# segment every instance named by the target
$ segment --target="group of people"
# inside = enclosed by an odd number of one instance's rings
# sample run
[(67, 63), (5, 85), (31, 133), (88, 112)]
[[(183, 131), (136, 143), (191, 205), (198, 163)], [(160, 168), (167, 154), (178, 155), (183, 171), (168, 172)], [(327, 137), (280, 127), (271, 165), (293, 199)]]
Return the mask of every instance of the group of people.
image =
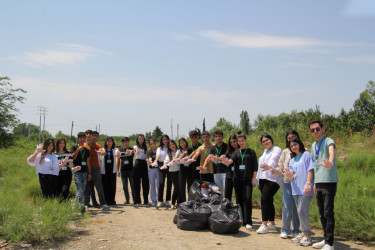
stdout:
[[(313, 248), (333, 249), (334, 233), (334, 200), (338, 180), (334, 141), (324, 135), (324, 128), (322, 122), (316, 120), (309, 123), (310, 132), (316, 141), (312, 145), (311, 153), (307, 151), (297, 132), (293, 129), (286, 133), (286, 148), (282, 150), (274, 145), (273, 138), (267, 134), (261, 135), (260, 142), (264, 148), (262, 156), (258, 159), (254, 150), (246, 146), (246, 135), (240, 133), (229, 137), (228, 143), (223, 142), (223, 132), (218, 130), (213, 133), (215, 144), (212, 144), (210, 134), (205, 131), (200, 135), (194, 130), (188, 134), (192, 143), (189, 147), (186, 138), (180, 138), (178, 144), (167, 135), (162, 135), (160, 142), (150, 139), (147, 144), (144, 135), (140, 134), (136, 136), (136, 145), (130, 146), (129, 138), (125, 137), (121, 139), (121, 146), (116, 147), (113, 137), (107, 137), (103, 148), (97, 143), (98, 133), (90, 130), (78, 133), (78, 145), (73, 146), (69, 153), (64, 139), (58, 139), (55, 146), (53, 139), (47, 139), (44, 143), (37, 146), (37, 151), (27, 159), (29, 165), (35, 166), (43, 194), (46, 198), (58, 196), (67, 198), (73, 174), (77, 192), (76, 199), (84, 212), (89, 205), (90, 193), (94, 204), (96, 202), (93, 187), (95, 187), (103, 209), (108, 210), (115, 204), (116, 178), (121, 176), (126, 204), (130, 204), (129, 185), (131, 190), (133, 204), (137, 206), (149, 205), (159, 207), (165, 206), (175, 208), (186, 199), (186, 193), (195, 180), (217, 183), (223, 197), (232, 200), (233, 188), (235, 193), (236, 203), (240, 205), (243, 216), (243, 224), (248, 229), (253, 229), (252, 214), (252, 189), (257, 186), (261, 193), (262, 224), (257, 230), (257, 234), (264, 234), (276, 229), (275, 218), (274, 196), (281, 187), (283, 191), (282, 227), (280, 237), (286, 240), (291, 233), (292, 241), (303, 246), (311, 245), (309, 212), (311, 200), (316, 193), (317, 204), (324, 233), (324, 240), (313, 244)], [(200, 137), (203, 144), (198, 141)]]

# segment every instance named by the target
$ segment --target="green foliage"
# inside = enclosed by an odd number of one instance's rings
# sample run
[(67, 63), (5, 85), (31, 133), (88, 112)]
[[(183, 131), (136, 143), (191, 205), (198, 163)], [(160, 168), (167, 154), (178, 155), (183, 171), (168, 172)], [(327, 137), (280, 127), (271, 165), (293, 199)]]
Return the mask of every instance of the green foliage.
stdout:
[(224, 135), (225, 136), (229, 137), (232, 134), (237, 134), (240, 129), (239, 128), (239, 127), (234, 124), (231, 123), (224, 118), (220, 118), (219, 120), (213, 128), (211, 128), (210, 133), (212, 134), (215, 130), (219, 130), (223, 131)]
[(18, 109), (16, 107), (16, 103), (19, 102), (23, 103), (25, 98), (21, 95), (27, 92), (22, 89), (18, 88), (16, 89), (12, 88), (12, 84), (9, 81), (11, 80), (7, 77), (0, 77), (0, 137), (0, 148), (9, 146), (12, 144), (14, 137), (10, 132), (17, 124), (19, 122), (14, 112), (18, 112)]
[(249, 116), (247, 111), (242, 111), (240, 115), (240, 126), (242, 130), (243, 133), (247, 135), (248, 134), (249, 134), (251, 128)]
[(162, 130), (158, 127), (160, 126), (156, 126), (153, 132), (152, 133), (152, 138), (157, 141), (157, 140), (161, 140), (160, 139), (163, 134)]
[(206, 131), (205, 119), (204, 117), (203, 122), (202, 131)]

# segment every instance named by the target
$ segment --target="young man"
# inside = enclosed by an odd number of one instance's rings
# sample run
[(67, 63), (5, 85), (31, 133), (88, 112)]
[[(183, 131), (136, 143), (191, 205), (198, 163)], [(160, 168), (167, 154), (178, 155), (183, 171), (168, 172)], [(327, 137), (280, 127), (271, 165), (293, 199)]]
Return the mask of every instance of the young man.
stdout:
[(133, 148), (129, 147), (129, 138), (127, 137), (123, 137), (121, 141), (122, 143), (122, 147), (120, 148), (121, 156), (120, 154), (120, 159), (117, 163), (117, 167), (118, 171), (117, 172), (119, 177), (121, 176), (125, 198), (125, 204), (130, 204), (130, 199), (128, 187), (128, 182), (130, 182), (131, 191), (132, 195), (133, 202), (134, 204), (134, 196), (135, 198), (134, 189), (133, 168), (134, 156), (134, 152)]
[[(99, 164), (98, 154), (104, 155), (105, 153), (104, 151), (98, 143), (94, 142), (93, 135), (93, 131), (91, 130), (87, 130), (85, 131), (86, 139), (87, 143), (83, 145), (88, 149), (89, 149), (90, 157), (90, 166), (88, 169), (88, 181), (90, 181), (91, 180), (96, 188), (99, 198), (99, 200), (103, 210), (109, 210), (110, 208), (106, 203), (102, 184), (101, 175)], [(89, 202), (89, 188), (87, 184), (84, 195), (85, 205), (88, 206)]]
[(87, 184), (88, 174), (88, 170), (90, 167), (90, 153), (88, 149), (84, 147), (84, 145), (86, 138), (85, 133), (79, 132), (77, 136), (78, 144), (71, 147), (71, 151), (73, 159), (73, 163), (75, 167), (80, 167), (80, 170), (73, 173), (74, 180), (77, 192), (75, 200), (85, 207), (82, 208), (83, 213), (88, 208), (84, 206), (84, 192)]
[(315, 183), (315, 190), (318, 208), (321, 222), (324, 233), (324, 240), (313, 244), (313, 248), (333, 249), (335, 219), (334, 216), (334, 200), (336, 192), (338, 179), (336, 158), (335, 149), (335, 144), (334, 140), (324, 135), (325, 130), (322, 122), (318, 120), (314, 120), (309, 123), (310, 132), (316, 140), (312, 145), (311, 153), (313, 157), (315, 168), (314, 167)]
[(208, 157), (209, 153), (211, 149), (212, 145), (210, 141), (210, 136), (209, 132), (205, 131), (204, 131), (201, 136), (203, 143), (199, 148), (190, 155), (190, 158), (197, 160), (198, 157), (200, 157), (200, 165), (196, 168), (200, 170), (200, 180), (202, 181), (206, 181), (214, 183), (214, 179), (213, 172), (214, 174), (213, 166), (211, 161), (207, 163), (207, 164), (204, 168), (203, 166), (207, 157)]
[(227, 166), (222, 163), (221, 162), (219, 158), (220, 156), (225, 155), (226, 152), (228, 147), (226, 143), (223, 142), (223, 132), (220, 130), (216, 130), (214, 133), (215, 146), (211, 147), (209, 157), (207, 157), (203, 165), (203, 168), (206, 168), (207, 164), (211, 161), (213, 162), (214, 174), (214, 179), (215, 183), (219, 186), (221, 193), (221, 197), (224, 198), (225, 179), (226, 177)]
[[(192, 145), (188, 147), (188, 155), (189, 155), (197, 150), (202, 144), (198, 141), (200, 137), (199, 133), (195, 130), (191, 130), (189, 134), (189, 137), (192, 142)], [(195, 162), (192, 163), (188, 166), (191, 168), (192, 172), (192, 181), (190, 185), (188, 183), (188, 193), (190, 189), (190, 187), (192, 184), (196, 179), (200, 179), (200, 171), (196, 169), (199, 165), (200, 161), (200, 157), (199, 155)]]

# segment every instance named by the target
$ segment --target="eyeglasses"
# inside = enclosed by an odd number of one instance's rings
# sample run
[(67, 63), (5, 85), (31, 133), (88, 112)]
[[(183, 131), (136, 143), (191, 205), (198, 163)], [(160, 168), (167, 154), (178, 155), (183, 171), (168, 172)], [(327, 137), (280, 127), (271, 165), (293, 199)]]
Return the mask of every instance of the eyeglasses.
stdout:
[(268, 142), (269, 140), (270, 142), (270, 139), (266, 139), (262, 141), (262, 144), (264, 144)]
[(317, 128), (312, 128), (310, 129), (310, 133), (318, 132), (322, 130), (321, 129), (320, 127), (315, 127)]

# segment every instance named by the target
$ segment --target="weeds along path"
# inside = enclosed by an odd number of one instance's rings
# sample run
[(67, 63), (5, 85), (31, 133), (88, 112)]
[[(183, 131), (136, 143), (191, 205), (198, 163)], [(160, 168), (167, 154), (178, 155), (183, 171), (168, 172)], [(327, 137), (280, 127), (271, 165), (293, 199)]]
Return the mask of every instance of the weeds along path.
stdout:
[[(173, 221), (176, 210), (164, 209), (166, 208), (157, 209), (154, 207), (142, 207), (138, 208), (133, 206), (124, 205), (124, 198), (121, 181), (118, 177), (116, 200), (119, 205), (113, 206), (110, 211), (106, 212), (99, 209), (90, 209), (91, 216), (87, 225), (81, 228), (71, 237), (65, 241), (52, 246), (52, 248), (67, 249), (181, 249), (201, 249), (205, 248), (210, 249), (303, 249), (299, 245), (283, 239), (279, 237), (281, 222), (280, 218), (276, 222), (278, 231), (272, 231), (268, 234), (264, 235), (258, 235), (254, 230), (250, 231), (242, 227), (239, 233), (232, 235), (220, 235), (214, 234), (208, 230), (198, 231), (184, 231), (177, 228)], [(345, 241), (338, 239), (335, 243), (335, 249), (370, 249), (368, 246), (357, 245), (353, 242)], [(254, 225), (257, 230), (261, 219), (260, 209), (253, 209), (253, 216)], [(313, 236), (313, 241), (322, 240), (321, 230), (312, 230), (316, 233)]]

